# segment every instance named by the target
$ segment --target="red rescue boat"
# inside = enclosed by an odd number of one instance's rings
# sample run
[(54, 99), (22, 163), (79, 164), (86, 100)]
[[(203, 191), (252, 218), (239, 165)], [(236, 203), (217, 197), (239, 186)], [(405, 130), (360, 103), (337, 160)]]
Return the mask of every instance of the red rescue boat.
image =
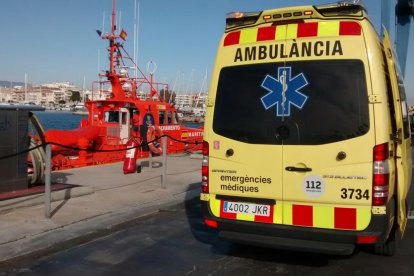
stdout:
[[(203, 133), (203, 127), (197, 128), (192, 128), (181, 125), (167, 84), (153, 81), (153, 71), (147, 79), (124, 48), (123, 43), (126, 39), (126, 33), (123, 29), (117, 34), (115, 23), (115, 0), (113, 0), (113, 6), (111, 32), (106, 34), (100, 34), (101, 38), (109, 41), (109, 70), (99, 75), (100, 80), (93, 83), (92, 90), (92, 98), (84, 102), (88, 112), (88, 117), (82, 120), (78, 129), (70, 130), (50, 130), (45, 133), (46, 142), (52, 142), (52, 165), (54, 170), (115, 162), (123, 160), (127, 143), (131, 140), (138, 141), (139, 146), (135, 153), (136, 158), (145, 158), (151, 154), (162, 154), (161, 139), (153, 142), (153, 140), (165, 134), (174, 139), (167, 139), (167, 154), (197, 151), (201, 149)], [(132, 68), (141, 75), (134, 77), (128, 72)]]

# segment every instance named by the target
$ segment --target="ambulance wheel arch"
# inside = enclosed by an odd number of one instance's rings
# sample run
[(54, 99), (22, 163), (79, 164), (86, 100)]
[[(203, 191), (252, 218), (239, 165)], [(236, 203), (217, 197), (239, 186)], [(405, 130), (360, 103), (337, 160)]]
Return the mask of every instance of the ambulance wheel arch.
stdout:
[(390, 212), (388, 212), (389, 221), (388, 225), (389, 227), (386, 232), (385, 231), (386, 235), (381, 243), (379, 242), (373, 245), (374, 252), (379, 255), (388, 256), (392, 256), (395, 254), (398, 241), (402, 238), (401, 232), (399, 228), (397, 223), (394, 223), (394, 219), (397, 217), (397, 213), (396, 204), (397, 200), (396, 196), (393, 196), (390, 202), (389, 206)]

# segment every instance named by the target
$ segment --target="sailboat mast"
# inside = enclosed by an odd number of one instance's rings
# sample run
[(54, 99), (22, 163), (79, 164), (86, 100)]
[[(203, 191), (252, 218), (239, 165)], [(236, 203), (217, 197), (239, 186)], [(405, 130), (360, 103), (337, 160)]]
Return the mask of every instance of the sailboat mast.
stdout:
[(27, 96), (27, 73), (25, 73), (25, 102), (27, 102), (28, 101)]
[(83, 80), (83, 85), (81, 99), (82, 102), (85, 102), (85, 85), (86, 79), (85, 74)]

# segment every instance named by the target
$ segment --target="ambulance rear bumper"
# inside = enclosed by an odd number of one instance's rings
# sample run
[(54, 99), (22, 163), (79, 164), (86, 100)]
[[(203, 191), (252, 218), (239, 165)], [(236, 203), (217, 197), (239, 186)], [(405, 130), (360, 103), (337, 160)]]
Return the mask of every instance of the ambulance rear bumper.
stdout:
[(204, 218), (212, 220), (216, 222), (220, 238), (237, 243), (288, 250), (340, 255), (351, 255), (358, 241), (358, 237), (365, 236), (378, 236), (377, 243), (382, 243), (387, 239), (390, 228), (389, 223), (389, 212), (385, 215), (372, 215), (370, 224), (364, 231), (354, 231), (331, 229), (325, 229), (285, 225), (242, 221), (227, 219), (222, 219), (214, 216), (211, 212), (207, 201), (201, 201)]

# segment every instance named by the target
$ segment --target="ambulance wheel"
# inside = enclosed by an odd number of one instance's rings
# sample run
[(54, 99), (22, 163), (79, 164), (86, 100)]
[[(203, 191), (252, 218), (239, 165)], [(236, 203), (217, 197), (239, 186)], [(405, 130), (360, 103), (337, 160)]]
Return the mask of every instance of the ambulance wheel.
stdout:
[(376, 244), (374, 249), (376, 254), (384, 256), (392, 256), (395, 254), (396, 250), (396, 242), (397, 244), (396, 234), (397, 230), (393, 229), (390, 234), (387, 240), (383, 243)]

